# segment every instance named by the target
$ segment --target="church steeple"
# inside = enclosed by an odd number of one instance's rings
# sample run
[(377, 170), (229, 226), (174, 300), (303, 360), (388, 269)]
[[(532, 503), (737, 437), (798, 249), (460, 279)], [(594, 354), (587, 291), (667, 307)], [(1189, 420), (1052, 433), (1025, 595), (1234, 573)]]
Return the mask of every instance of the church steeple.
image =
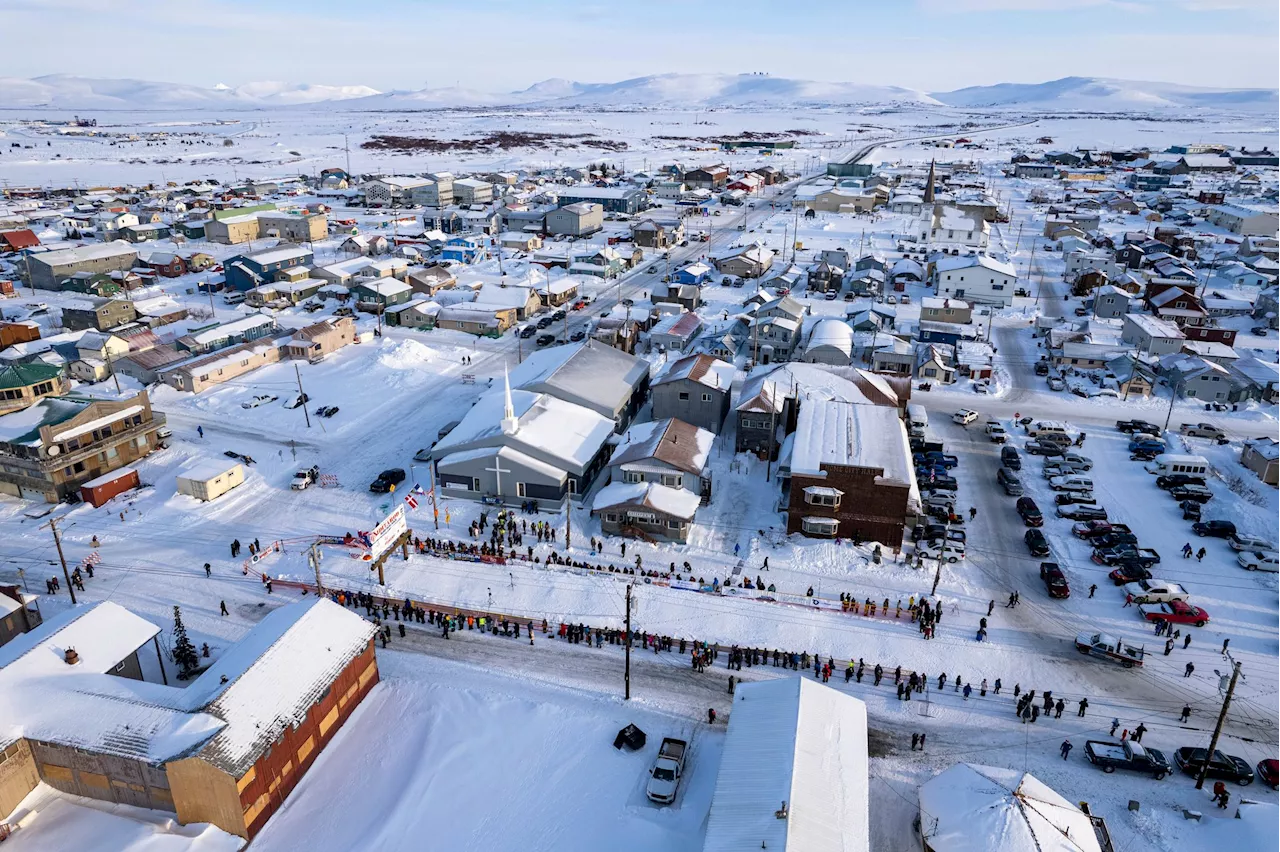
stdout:
[(508, 373), (504, 365), (504, 393), (505, 397), (504, 414), (501, 424), (501, 428), (504, 435), (513, 435), (518, 431), (519, 421), (515, 416)]
[(929, 171), (924, 191), (923, 200), (924, 204), (932, 204), (935, 200), (935, 162), (931, 160)]

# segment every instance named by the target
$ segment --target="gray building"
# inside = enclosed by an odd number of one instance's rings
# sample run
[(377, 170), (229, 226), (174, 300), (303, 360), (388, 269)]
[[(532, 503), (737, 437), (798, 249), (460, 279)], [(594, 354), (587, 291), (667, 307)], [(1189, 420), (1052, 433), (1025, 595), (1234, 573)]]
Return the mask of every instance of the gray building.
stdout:
[(638, 483), (651, 483), (696, 494), (704, 504), (710, 500), (712, 480), (708, 466), (715, 435), (709, 431), (675, 418), (665, 418), (654, 421), (633, 424), (622, 436), (608, 463), (609, 482)]
[(97, 298), (64, 306), (62, 314), (64, 327), (71, 330), (92, 329), (102, 331), (133, 321), (138, 315), (133, 302), (123, 299)]
[(1122, 317), (1129, 313), (1132, 296), (1127, 292), (1113, 285), (1105, 285), (1095, 290), (1094, 303), (1094, 313), (1096, 317), (1103, 319), (1112, 319)]
[(1126, 343), (1132, 344), (1141, 354), (1159, 356), (1181, 351), (1185, 342), (1185, 336), (1182, 330), (1171, 321), (1145, 314), (1126, 314), (1123, 319), (1122, 340)]
[(541, 393), (511, 389), (509, 384), (482, 397), (434, 448), (437, 484), (445, 496), (514, 504), (535, 501), (545, 510), (561, 506), (566, 496), (585, 494), (610, 457), (613, 421), (587, 408)]
[(647, 398), (649, 391), (649, 363), (595, 340), (552, 347), (530, 354), (510, 375), (512, 388), (548, 395), (595, 412), (613, 421), (617, 432), (625, 430)]
[(117, 241), (108, 243), (95, 244), (29, 255), (30, 282), (33, 287), (48, 290), (61, 290), (63, 281), (76, 273), (105, 274), (128, 271), (138, 263), (137, 251), (126, 242)]
[(652, 404), (653, 416), (658, 419), (674, 418), (716, 434), (721, 432), (730, 407), (730, 398), (735, 369), (732, 365), (706, 354), (698, 354), (685, 357), (671, 363), (654, 381), (652, 387), (653, 400)]
[(574, 186), (556, 190), (560, 205), (568, 205), (581, 202), (598, 203), (606, 212), (634, 215), (647, 207), (647, 196), (644, 191), (633, 187), (611, 187)]
[(565, 235), (575, 237), (587, 236), (602, 230), (604, 220), (604, 209), (599, 203), (577, 202), (557, 209), (546, 214), (545, 220), (547, 233), (554, 235)]

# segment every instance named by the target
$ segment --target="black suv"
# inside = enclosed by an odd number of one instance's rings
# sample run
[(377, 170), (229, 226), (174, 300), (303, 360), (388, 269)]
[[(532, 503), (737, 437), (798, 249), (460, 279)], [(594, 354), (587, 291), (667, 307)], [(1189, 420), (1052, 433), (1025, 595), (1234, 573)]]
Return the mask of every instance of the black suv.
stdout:
[(389, 469), (381, 472), (378, 476), (369, 486), (370, 491), (376, 493), (389, 493), (393, 491), (396, 485), (404, 481), (406, 477), (406, 472), (402, 469)]
[(1213, 537), (1226, 538), (1236, 533), (1236, 528), (1233, 522), (1222, 520), (1210, 520), (1192, 524), (1192, 531), (1198, 536), (1204, 537), (1206, 536)]
[(1177, 501), (1180, 503), (1188, 500), (1200, 503), (1206, 503), (1213, 499), (1213, 492), (1205, 486), (1191, 485), (1182, 485), (1170, 489), (1168, 493)]
[[(1254, 772), (1250, 765), (1241, 758), (1225, 754), (1215, 749), (1206, 774), (1208, 778), (1229, 780), (1241, 785), (1250, 785), (1254, 779)], [(1206, 760), (1207, 748), (1183, 747), (1174, 752), (1174, 762), (1182, 772), (1193, 777), (1197, 777)]]
[(1006, 446), (1001, 449), (1001, 464), (1013, 471), (1021, 471), (1021, 466), (1020, 454), (1017, 449), (1011, 446)]
[(1170, 490), (1176, 487), (1191, 485), (1205, 486), (1206, 483), (1203, 477), (1186, 474), (1170, 474), (1158, 476), (1156, 482), (1158, 488), (1165, 490)]
[(1018, 499), (1016, 505), (1016, 510), (1024, 522), (1027, 527), (1039, 527), (1043, 525), (1043, 516), (1035, 502), (1032, 498), (1024, 496)]

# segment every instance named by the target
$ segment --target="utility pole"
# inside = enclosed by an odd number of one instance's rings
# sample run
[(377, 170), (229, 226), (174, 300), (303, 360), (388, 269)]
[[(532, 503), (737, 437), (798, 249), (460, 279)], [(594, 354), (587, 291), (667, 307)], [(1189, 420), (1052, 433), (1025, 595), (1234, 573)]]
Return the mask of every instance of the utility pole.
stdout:
[(310, 560), (315, 573), (315, 578), (317, 594), (323, 598), (325, 592), (321, 576), (320, 565), (320, 559), (317, 542), (313, 542), (310, 547)]
[(295, 362), (295, 372), (297, 381), (299, 397), (306, 421), (307, 428), (311, 427), (308, 408), (308, 403), (304, 393), (300, 376), (300, 371), (299, 367)]
[(1196, 781), (1196, 789), (1202, 789), (1212, 757), (1216, 749), (1223, 726), (1225, 722), (1234, 691), (1241, 668), (1241, 662), (1233, 661), (1232, 674), (1206, 755)]
[(73, 605), (77, 603), (75, 593), (74, 587), (71, 582), (66, 562), (61, 543), (61, 537), (57, 525), (63, 518), (52, 518), (49, 522), (40, 528), (51, 528), (64, 577), (70, 596), (71, 601)]
[(107, 365), (115, 384), (118, 395), (122, 393), (118, 377), (114, 370), (111, 354), (108, 345), (104, 349)]
[(566, 553), (571, 550), (571, 505), (570, 492), (566, 489), (565, 500), (565, 512), (566, 518), (565, 541), (565, 547)]
[(430, 491), (430, 496), (432, 504), (434, 524), (434, 528), (438, 531), (439, 527), (439, 514), (438, 505), (436, 499), (436, 486), (434, 478), (434, 458), (428, 464)]
[(1164, 426), (1164, 430), (1167, 431), (1169, 427), (1179, 388), (1181, 387), (1182, 382), (1180, 378), (1172, 387), (1170, 402)]
[(351, 181), (351, 172), (349, 150), (348, 136), (344, 133), (344, 150), (346, 157), (346, 165), (347, 179)]
[(629, 701), (631, 696), (630, 685), (631, 657), (631, 616), (632, 584), (628, 583), (626, 590), (625, 633), (625, 640), (624, 644), (625, 654), (624, 685), (624, 699)]

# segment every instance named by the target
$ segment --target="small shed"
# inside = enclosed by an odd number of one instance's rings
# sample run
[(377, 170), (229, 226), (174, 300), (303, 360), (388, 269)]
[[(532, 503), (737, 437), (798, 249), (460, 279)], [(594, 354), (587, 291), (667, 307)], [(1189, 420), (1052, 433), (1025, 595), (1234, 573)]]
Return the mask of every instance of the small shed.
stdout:
[(140, 487), (139, 475), (135, 469), (128, 467), (123, 467), (98, 477), (87, 482), (82, 485), (80, 494), (82, 499), (96, 508), (101, 506), (116, 496), (129, 490)]
[(177, 477), (177, 492), (205, 501), (213, 500), (240, 485), (244, 482), (244, 469), (241, 463), (228, 459), (210, 459), (195, 466)]

